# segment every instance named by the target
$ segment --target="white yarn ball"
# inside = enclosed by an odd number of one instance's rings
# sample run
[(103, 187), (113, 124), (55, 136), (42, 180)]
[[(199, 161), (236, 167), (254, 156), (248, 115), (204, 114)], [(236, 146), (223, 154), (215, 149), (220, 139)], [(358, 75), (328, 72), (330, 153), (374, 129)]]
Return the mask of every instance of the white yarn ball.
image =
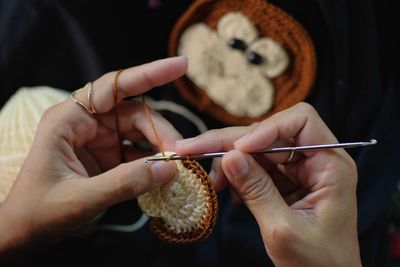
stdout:
[(0, 112), (0, 203), (3, 202), (12, 186), (29, 151), (34, 138), (37, 127), (43, 112), (49, 107), (62, 101), (68, 97), (69, 93), (61, 90), (43, 86), (28, 88), (21, 88), (9, 99)]

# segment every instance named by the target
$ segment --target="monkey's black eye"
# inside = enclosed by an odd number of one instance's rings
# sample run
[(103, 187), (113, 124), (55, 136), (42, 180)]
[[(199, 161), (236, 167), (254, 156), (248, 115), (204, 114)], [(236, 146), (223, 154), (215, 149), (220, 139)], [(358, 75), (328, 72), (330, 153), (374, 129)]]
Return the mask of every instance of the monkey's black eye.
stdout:
[(260, 65), (262, 64), (264, 60), (262, 56), (259, 54), (255, 52), (251, 51), (250, 51), (246, 53), (246, 56), (249, 62), (255, 65)]
[(247, 47), (245, 42), (242, 40), (237, 38), (233, 38), (228, 41), (228, 46), (232, 48), (232, 49), (236, 49), (242, 51), (244, 51), (246, 48)]

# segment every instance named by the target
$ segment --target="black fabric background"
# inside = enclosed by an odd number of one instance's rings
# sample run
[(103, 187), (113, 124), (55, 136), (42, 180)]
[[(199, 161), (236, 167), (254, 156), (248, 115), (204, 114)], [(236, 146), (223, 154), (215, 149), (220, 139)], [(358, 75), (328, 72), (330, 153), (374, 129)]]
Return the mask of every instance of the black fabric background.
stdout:
[[(343, 0), (293, 1), (273, 0), (272, 2), (299, 20), (312, 36), (317, 50), (318, 66), (316, 83), (307, 101), (313, 105), (340, 141), (368, 140), (375, 137), (380, 145), (366, 149), (356, 149), (349, 151), (357, 163), (359, 170), (358, 199), (359, 229), (363, 266), (388, 266), (387, 234), (388, 222), (387, 208), (399, 177), (400, 145), (397, 137), (400, 136), (399, 117), (399, 62), (397, 33), (394, 1), (384, 0), (347, 1)], [(71, 91), (109, 71), (128, 67), (166, 57), (168, 35), (175, 21), (191, 2), (187, 0), (176, 0), (162, 1), (162, 5), (155, 9), (149, 9), (146, 1), (30, 0), (0, 0), (0, 107), (21, 86), (49, 85)], [(103, 232), (71, 238), (60, 243), (43, 248), (29, 260), (29, 264), (66, 266), (76, 265), (125, 266), (266, 266), (270, 264), (261, 241), (256, 223), (246, 208), (232, 205), (227, 192), (221, 192), (220, 197), (221, 208), (217, 225), (211, 237), (197, 245), (175, 246), (161, 243), (146, 228), (131, 234)], [(123, 223), (132, 223), (140, 216), (134, 200), (112, 207), (103, 217), (102, 222)], [(195, 111), (176, 91), (170, 83), (149, 93), (153, 98), (173, 100)], [(196, 131), (190, 123), (170, 114), (165, 114), (185, 137), (196, 135)], [(211, 129), (225, 126), (204, 114), (199, 114)]]

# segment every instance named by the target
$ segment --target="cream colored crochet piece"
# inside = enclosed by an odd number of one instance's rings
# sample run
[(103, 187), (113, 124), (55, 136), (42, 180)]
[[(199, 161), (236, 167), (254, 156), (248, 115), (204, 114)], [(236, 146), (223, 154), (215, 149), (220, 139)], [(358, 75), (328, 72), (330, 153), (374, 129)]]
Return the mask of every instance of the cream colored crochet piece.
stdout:
[(267, 59), (264, 63), (259, 66), (261, 70), (265, 76), (270, 78), (274, 78), (280, 75), (285, 71), (289, 64), (289, 60), (288, 56), (283, 47), (276, 42), (272, 38), (266, 37), (268, 38), (261, 38), (257, 40), (249, 46), (249, 50), (256, 52), (262, 56)]
[(243, 40), (246, 43), (250, 43), (254, 41), (258, 36), (258, 32), (256, 28), (250, 20), (240, 12), (230, 12), (223, 16), (219, 21), (217, 26), (217, 30), (219, 37), (223, 39), (225, 43), (233, 37)]
[[(228, 13), (221, 18), (218, 27), (218, 32), (213, 30), (203, 23), (197, 23), (187, 28), (183, 33), (179, 41), (178, 54), (188, 56), (188, 68), (187, 75), (198, 87), (202, 88), (213, 101), (235, 116), (257, 117), (264, 114), (270, 110), (273, 104), (274, 88), (270, 78), (277, 77), (285, 71), (289, 63), (288, 57), (284, 49), (276, 42), (270, 38), (263, 38), (257, 39), (257, 34), (252, 31), (256, 29), (245, 16), (238, 12)], [(248, 51), (255, 51), (265, 59), (261, 65), (252, 64), (247, 59), (245, 53), (229, 47), (226, 41), (232, 38), (241, 38), (248, 42)]]
[(0, 112), (0, 203), (4, 201), (31, 147), (39, 121), (44, 111), (49, 107), (57, 103), (62, 101), (68, 97), (68, 93), (63, 91), (52, 88), (41, 86), (43, 87), (23, 88), (19, 89), (7, 102)]
[[(144, 213), (151, 217), (162, 218), (165, 222), (169, 229), (177, 233), (185, 233), (200, 228), (205, 218), (210, 212), (211, 206), (208, 200), (208, 190), (202, 185), (201, 181), (191, 170), (184, 167), (181, 161), (174, 161), (177, 165), (178, 170), (175, 176), (170, 182), (138, 197), (138, 202), (140, 207)], [(175, 154), (172, 152), (165, 152), (166, 155)]]

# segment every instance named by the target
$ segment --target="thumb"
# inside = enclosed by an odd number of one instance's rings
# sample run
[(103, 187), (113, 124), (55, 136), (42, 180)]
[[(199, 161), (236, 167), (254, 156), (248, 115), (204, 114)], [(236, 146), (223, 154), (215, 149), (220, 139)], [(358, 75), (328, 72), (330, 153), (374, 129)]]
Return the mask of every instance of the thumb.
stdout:
[(86, 182), (87, 190), (85, 190), (88, 194), (86, 198), (93, 205), (97, 205), (98, 208), (104, 209), (119, 202), (134, 198), (159, 186), (167, 182), (174, 176), (177, 171), (176, 163), (172, 161), (168, 162), (160, 161), (152, 163), (145, 163), (143, 159), (139, 159), (128, 163), (121, 164), (110, 170), (97, 176), (85, 180)]
[(249, 155), (237, 150), (232, 150), (225, 155), (222, 160), (222, 167), (227, 178), (232, 186), (239, 195), (255, 217), (261, 229), (265, 231), (264, 226), (272, 226), (286, 220), (290, 213), (289, 208), (278, 191), (271, 178), (259, 164)]

